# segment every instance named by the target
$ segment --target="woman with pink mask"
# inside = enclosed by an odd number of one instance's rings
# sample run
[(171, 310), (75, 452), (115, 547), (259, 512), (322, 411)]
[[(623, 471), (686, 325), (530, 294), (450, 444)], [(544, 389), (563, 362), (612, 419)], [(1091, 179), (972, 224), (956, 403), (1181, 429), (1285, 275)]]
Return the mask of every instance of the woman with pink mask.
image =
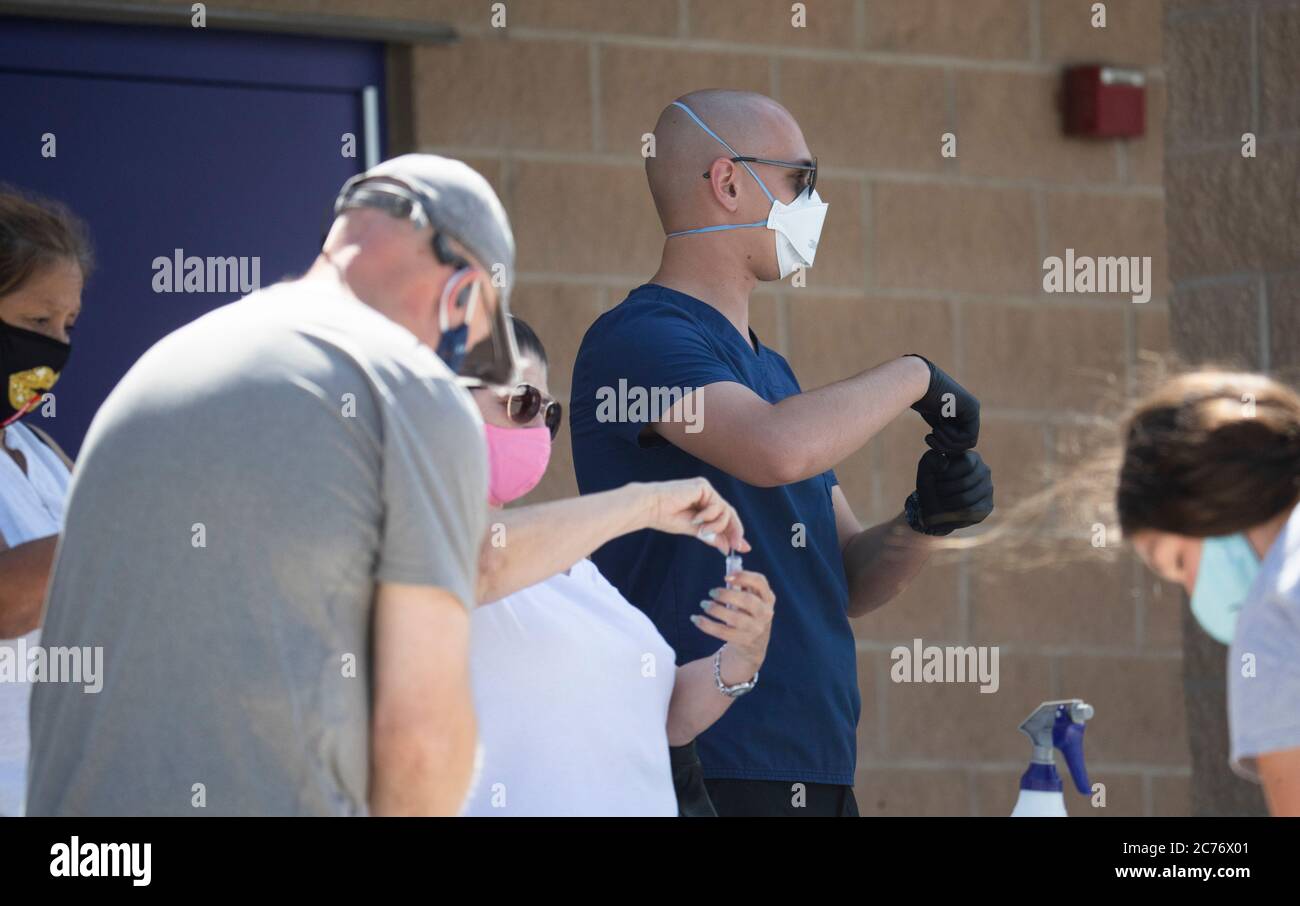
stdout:
[[(476, 608), (471, 622), (471, 668), (483, 761), (464, 813), (471, 816), (678, 816), (674, 772), (680, 788), (689, 769), (690, 742), (756, 684), (770, 634), (774, 597), (764, 576), (741, 569), (724, 578), (724, 559), (720, 552), (717, 589), (701, 589), (701, 611), (691, 619), (700, 630), (724, 642), (715, 656), (677, 666), (673, 651), (648, 619), (605, 580), (587, 556), (607, 540), (644, 528), (693, 535), (721, 550), (747, 550), (734, 512), (701, 478), (682, 481), (629, 485), (617, 490), (544, 505), (556, 508), (552, 554), (562, 550), (573, 565), (541, 582)], [(518, 318), (512, 319), (525, 382), (505, 396), (483, 388), (473, 392), (485, 420), (490, 460), (490, 504), (497, 508), (530, 492), (543, 477), (562, 416), (560, 405), (548, 395), (546, 353), (535, 333)], [(484, 548), (510, 554), (508, 537), (492, 538)], [(709, 807), (696, 777), (697, 793), (706, 815)]]

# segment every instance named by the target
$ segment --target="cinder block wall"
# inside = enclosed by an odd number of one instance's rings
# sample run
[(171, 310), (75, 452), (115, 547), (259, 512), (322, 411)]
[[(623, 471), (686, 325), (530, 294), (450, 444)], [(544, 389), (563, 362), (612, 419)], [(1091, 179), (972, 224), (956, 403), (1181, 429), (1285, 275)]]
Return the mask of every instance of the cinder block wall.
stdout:
[[(1088, 0), (808, 0), (806, 28), (793, 28), (787, 0), (506, 0), (507, 28), (493, 28), (488, 0), (239, 0), (239, 7), (446, 21), (461, 31), (459, 44), (416, 49), (410, 61), (413, 145), (467, 159), (495, 184), (513, 218), (520, 250), (517, 310), (538, 328), (555, 362), (551, 385), (563, 397), (579, 339), (592, 319), (656, 270), (662, 238), (642, 174), (641, 138), (671, 98), (701, 86), (748, 88), (775, 96), (797, 116), (824, 169), (820, 192), (830, 205), (822, 246), (805, 288), (765, 287), (756, 302), (752, 323), (762, 340), (787, 355), (805, 387), (815, 387), (908, 351), (926, 352), (981, 396), (986, 419), (980, 447), (993, 468), (1003, 508), (1053, 474), (1058, 443), (1096, 410), (1096, 397), (1129, 387), (1140, 349), (1165, 350), (1168, 331), (1163, 149), (1165, 98), (1160, 0), (1110, 0), (1105, 29), (1093, 28)], [(1189, 811), (1189, 762), (1183, 706), (1180, 602), (1146, 579), (1131, 560), (1018, 575), (968, 560), (931, 569), (901, 599), (857, 624), (863, 697), (858, 792), (864, 814), (1008, 814), (1029, 750), (1016, 725), (1044, 698), (1084, 696), (1098, 709), (1087, 742), (1090, 768), (1108, 788), (1104, 811), (1073, 797), (1073, 814), (1181, 814)], [(1091, 143), (1062, 137), (1055, 100), (1061, 67), (1071, 61), (1138, 65), (1149, 75), (1148, 135), (1139, 141)], [(899, 511), (923, 449), (923, 425), (910, 413), (837, 471), (862, 521), (882, 521)], [(917, 637), (927, 644), (1000, 645), (1001, 688), (995, 695), (956, 685), (897, 685), (889, 682), (890, 649)], [(1043, 259), (1070, 249), (1081, 255), (1152, 256), (1155, 296), (1143, 306), (1118, 296), (1047, 296), (1041, 289)], [(566, 433), (539, 499), (575, 491)], [(956, 159), (939, 154), (946, 131), (957, 136)]]

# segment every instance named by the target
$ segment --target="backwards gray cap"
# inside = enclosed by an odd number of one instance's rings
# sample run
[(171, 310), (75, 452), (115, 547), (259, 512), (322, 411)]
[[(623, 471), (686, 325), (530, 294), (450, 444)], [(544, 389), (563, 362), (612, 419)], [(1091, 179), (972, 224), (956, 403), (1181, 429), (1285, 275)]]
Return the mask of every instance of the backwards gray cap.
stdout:
[(500, 272), (506, 281), (500, 295), (507, 304), (514, 280), (515, 244), (507, 215), (498, 197), (485, 178), (462, 161), (425, 153), (411, 153), (387, 160), (347, 181), (339, 195), (340, 203), (358, 183), (373, 179), (390, 179), (402, 183), (416, 195), (431, 226), (438, 232), (444, 232), (462, 244), (494, 278)]

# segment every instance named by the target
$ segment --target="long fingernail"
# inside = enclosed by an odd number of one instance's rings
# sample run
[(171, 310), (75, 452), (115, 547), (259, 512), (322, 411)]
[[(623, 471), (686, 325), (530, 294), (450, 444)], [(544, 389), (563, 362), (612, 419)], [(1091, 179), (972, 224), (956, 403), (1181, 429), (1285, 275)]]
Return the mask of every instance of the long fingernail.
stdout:
[(691, 623), (695, 625), (699, 625), (699, 621), (701, 620), (701, 616), (692, 614), (689, 618)]
[(723, 589), (715, 588), (710, 590), (708, 593), (710, 597), (716, 600)]
[(712, 543), (716, 537), (716, 533), (712, 531), (704, 531), (699, 533), (699, 537), (706, 543)]
[(713, 602), (703, 600), (698, 603), (702, 610), (708, 611), (711, 606), (712, 606)]

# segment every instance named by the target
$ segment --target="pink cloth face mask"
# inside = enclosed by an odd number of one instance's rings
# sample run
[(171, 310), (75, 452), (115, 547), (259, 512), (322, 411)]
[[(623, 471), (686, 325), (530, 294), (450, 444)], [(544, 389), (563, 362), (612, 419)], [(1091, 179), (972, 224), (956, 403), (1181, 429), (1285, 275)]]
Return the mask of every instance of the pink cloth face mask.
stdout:
[(525, 495), (537, 486), (546, 471), (551, 451), (550, 430), (543, 426), (523, 428), (505, 428), (485, 423), (490, 469), (488, 499), (492, 506), (501, 506)]

